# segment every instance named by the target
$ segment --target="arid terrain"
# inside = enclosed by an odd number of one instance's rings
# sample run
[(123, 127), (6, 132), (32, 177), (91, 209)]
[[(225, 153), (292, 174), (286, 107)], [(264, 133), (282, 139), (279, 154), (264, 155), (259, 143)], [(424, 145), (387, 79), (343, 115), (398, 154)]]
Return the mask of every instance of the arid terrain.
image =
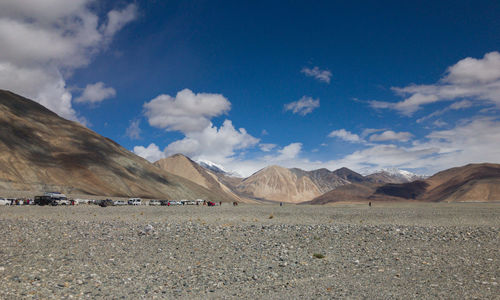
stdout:
[(379, 299), (397, 298), (498, 299), (500, 271), (500, 203), (377, 203), (372, 206), (348, 204), (326, 206), (268, 205), (241, 204), (235, 207), (225, 204), (220, 207), (190, 206), (168, 207), (112, 207), (102, 208), (97, 206), (53, 207), (24, 206), (0, 207), (0, 278), (0, 299), (36, 298), (125, 298), (129, 299), (180, 298), (188, 299), (225, 298), (281, 299), (356, 298)]

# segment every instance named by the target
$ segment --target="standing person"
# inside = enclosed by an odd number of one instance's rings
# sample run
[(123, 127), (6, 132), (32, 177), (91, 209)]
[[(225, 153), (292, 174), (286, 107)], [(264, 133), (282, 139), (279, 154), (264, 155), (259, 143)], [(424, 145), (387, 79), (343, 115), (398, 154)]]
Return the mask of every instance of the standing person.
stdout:
[(282, 201), (281, 203), (280, 201), (280, 208), (283, 204)]
[(372, 205), (371, 201), (370, 203), (369, 201), (369, 207), (373, 206)]
[(219, 203), (219, 206), (223, 205), (222, 204), (221, 200)]

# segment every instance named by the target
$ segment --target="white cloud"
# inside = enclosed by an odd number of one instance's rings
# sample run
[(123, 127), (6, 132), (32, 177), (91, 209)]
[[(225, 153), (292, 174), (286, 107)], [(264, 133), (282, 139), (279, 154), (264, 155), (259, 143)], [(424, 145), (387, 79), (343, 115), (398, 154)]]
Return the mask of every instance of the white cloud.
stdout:
[(447, 75), (443, 80), (443, 81), (456, 84), (466, 84), (464, 85), (479, 83), (488, 83), (496, 81), (500, 79), (500, 53), (495, 51), (495, 52), (486, 53), (482, 60), (469, 57), (460, 61), (456, 64), (448, 68)]
[(461, 101), (455, 102), (443, 109), (435, 111), (428, 115), (421, 118), (417, 119), (416, 123), (421, 123), (431, 118), (442, 115), (449, 111), (456, 110), (465, 109), (470, 107), (474, 104), (471, 101), (467, 100), (463, 100)]
[(314, 99), (310, 97), (306, 96), (303, 96), (302, 98), (297, 101), (292, 102), (284, 105), (285, 112), (290, 110), (295, 114), (299, 114), (303, 116), (304, 116), (310, 113), (316, 108), (320, 107), (320, 103), (319, 99)]
[(351, 132), (345, 130), (345, 129), (341, 129), (339, 130), (335, 130), (329, 133), (328, 137), (336, 137), (348, 142), (355, 143), (359, 143), (364, 141), (359, 137), (359, 135), (351, 133)]
[(75, 99), (76, 102), (84, 102), (95, 103), (100, 102), (106, 99), (111, 98), (116, 96), (116, 90), (111, 87), (106, 87), (103, 82), (98, 82), (94, 84), (88, 84), (85, 88), (81, 96)]
[(493, 104), (500, 109), (500, 53), (495, 51), (485, 54), (482, 59), (468, 58), (461, 60), (454, 65), (448, 68), (446, 75), (437, 83), (429, 85), (412, 85), (401, 88), (392, 88), (396, 93), (407, 98), (400, 102), (394, 103), (378, 101), (369, 101), (370, 105), (374, 108), (387, 108), (396, 110), (405, 115), (410, 116), (417, 111), (424, 105), (441, 101), (457, 101), (465, 98), (484, 104)]
[(140, 139), (141, 132), (140, 125), (140, 120), (134, 120), (132, 121), (131, 121), (129, 126), (126, 130), (126, 134), (129, 138), (134, 139)]
[(279, 154), (275, 159), (276, 161), (280, 161), (293, 159), (297, 157), (300, 152), (302, 147), (302, 143), (292, 143), (288, 145), (279, 150), (278, 149)]
[(369, 140), (372, 141), (378, 142), (395, 140), (405, 142), (412, 138), (413, 136), (411, 133), (407, 132), (398, 132), (398, 133), (391, 130), (387, 130), (380, 134), (374, 134), (370, 136)]
[(244, 128), (236, 130), (230, 120), (225, 120), (220, 129), (210, 123), (207, 127), (200, 131), (192, 131), (187, 133), (183, 139), (173, 142), (165, 148), (165, 154), (170, 155), (177, 153), (182, 153), (196, 160), (207, 160), (215, 163), (222, 164), (232, 160), (236, 150), (244, 149), (256, 145), (260, 140), (248, 134)]
[(265, 152), (269, 152), (277, 146), (276, 144), (266, 143), (263, 143), (259, 144), (259, 149), (260, 147), (261, 151)]
[(373, 145), (365, 149), (356, 151), (339, 160), (323, 163), (327, 165), (344, 166), (357, 170), (373, 170), (391, 167), (426, 170), (426, 174), (432, 174), (438, 171), (471, 163), (491, 162), (500, 164), (500, 148), (498, 144), (500, 137), (500, 121), (492, 118), (481, 118), (463, 121), (453, 128), (448, 130), (437, 130), (430, 133), (424, 138), (415, 142), (412, 147), (402, 147), (390, 144), (378, 145)]
[(433, 125), (437, 127), (443, 127), (449, 124), (447, 124), (447, 123), (441, 120), (437, 120), (433, 122)]
[(129, 4), (125, 9), (121, 10), (113, 10), (107, 13), (108, 20), (107, 24), (103, 24), (100, 29), (103, 33), (105, 38), (109, 39), (111, 38), (128, 23), (132, 21), (136, 18), (137, 12), (137, 7), (133, 4)]
[(168, 95), (160, 95), (149, 102), (144, 104), (145, 114), (148, 119), (150, 125), (159, 128), (165, 129), (168, 131), (180, 131), (186, 134), (188, 133), (201, 131), (208, 127), (211, 128), (211, 124), (210, 119), (225, 113), (229, 111), (231, 107), (231, 103), (221, 94), (200, 93), (196, 94), (187, 88), (178, 92), (176, 96), (172, 97)]
[(307, 76), (309, 77), (313, 77), (318, 80), (329, 84), (332, 74), (329, 70), (323, 70), (319, 69), (316, 65), (313, 69), (305, 67), (300, 71), (303, 73)]
[[(78, 120), (77, 114), (72, 106), (72, 96), (66, 85), (66, 79), (77, 68), (86, 66), (91, 60), (93, 56), (107, 47), (113, 36), (119, 28), (135, 18), (136, 12), (136, 6), (131, 4), (122, 10), (114, 10), (109, 13), (107, 22), (100, 20), (97, 13), (89, 8), (93, 0), (76, 0), (72, 1), (58, 0), (39, 1), (35, 0), (8, 0), (0, 2), (0, 83), (1, 87), (35, 100), (64, 117), (74, 120)], [(111, 27), (117, 30), (111, 32)]]
[(60, 115), (76, 121), (76, 113), (71, 104), (72, 94), (65, 88), (65, 82), (57, 68), (25, 68), (16, 66), (10, 63), (0, 62), (0, 86), (4, 88), (20, 94), (26, 97), (37, 100), (41, 104)]
[(185, 137), (167, 145), (163, 152), (165, 156), (181, 153), (195, 160), (210, 161), (217, 164), (223, 165), (235, 160), (237, 155), (245, 149), (258, 145), (259, 139), (251, 135), (243, 128), (236, 129), (230, 120), (225, 120), (219, 128), (211, 122), (211, 118), (218, 116), (229, 111), (232, 105), (222, 94), (194, 93), (188, 89), (184, 89), (172, 97), (168, 95), (161, 95), (144, 104), (144, 113), (150, 125), (170, 131), (181, 131)]
[(154, 162), (158, 160), (166, 157), (164, 152), (160, 150), (158, 146), (156, 144), (152, 143), (147, 147), (139, 146), (135, 146), (133, 150), (134, 153), (139, 156), (151, 162)]
[(378, 129), (372, 128), (368, 128), (363, 130), (360, 136), (362, 138), (364, 138), (373, 133), (384, 131), (386, 129)]

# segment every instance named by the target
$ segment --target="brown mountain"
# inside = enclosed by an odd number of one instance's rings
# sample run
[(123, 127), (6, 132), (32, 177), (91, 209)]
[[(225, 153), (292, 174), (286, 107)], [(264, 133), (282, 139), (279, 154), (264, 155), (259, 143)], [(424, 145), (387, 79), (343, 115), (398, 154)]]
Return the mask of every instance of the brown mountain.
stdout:
[(87, 194), (91, 195), (156, 198), (201, 198), (217, 200), (219, 195), (201, 186), (155, 167), (154, 165), (130, 152), (113, 141), (102, 136), (77, 123), (64, 119), (37, 103), (7, 91), (0, 90), (0, 191), (30, 191), (34, 193), (53, 190), (71, 194)]
[(317, 197), (310, 201), (305, 202), (302, 204), (323, 204), (339, 202), (362, 202), (367, 201), (368, 197), (374, 193), (377, 186), (376, 184), (370, 183), (364, 182), (366, 183), (356, 183), (348, 184), (341, 186), (326, 193)]
[(299, 177), (308, 177), (317, 187), (320, 192), (324, 193), (343, 185), (351, 183), (350, 181), (337, 175), (336, 173), (324, 168), (310, 171), (305, 171), (297, 168), (293, 168), (289, 170)]
[(225, 184), (220, 181), (217, 175), (214, 174), (189, 158), (181, 154), (176, 154), (174, 155), (160, 160), (154, 163), (158, 167), (168, 172), (189, 180), (218, 194), (225, 201), (230, 201), (247, 202), (247, 199), (241, 197), (236, 194)]
[(484, 164), (471, 164), (461, 167), (449, 169), (438, 173), (424, 181), (428, 184), (425, 192), (419, 198), (434, 202), (439, 201), (453, 202), (460, 201), (500, 201), (500, 164), (482, 163)]
[(461, 167), (453, 168), (440, 172), (425, 180), (418, 180), (411, 182), (397, 184), (393, 183), (383, 184), (378, 184), (346, 185), (324, 194), (310, 201), (311, 204), (321, 204), (345, 201), (413, 201), (438, 202), (489, 201), (500, 201), (500, 164), (493, 164), (486, 163), (482, 164), (471, 164)]
[[(337, 192), (344, 196), (348, 193), (349, 188), (345, 189), (343, 187), (353, 183), (357, 186), (365, 185), (374, 191), (373, 186), (373, 180), (355, 172), (347, 168), (341, 168), (334, 171), (330, 171), (324, 168), (310, 171), (294, 168), (288, 169), (277, 166), (271, 166), (261, 170), (240, 182), (236, 187), (236, 191), (251, 197), (268, 200), (297, 203), (303, 201), (310, 201), (315, 197), (328, 192), (338, 190)], [(360, 195), (355, 197), (362, 197)], [(368, 196), (372, 193), (368, 193)]]
[(308, 176), (298, 176), (289, 169), (278, 166), (269, 166), (255, 173), (242, 181), (236, 186), (236, 190), (240, 193), (249, 197), (274, 201), (297, 203), (309, 200), (322, 194), (318, 187), (313, 182)]

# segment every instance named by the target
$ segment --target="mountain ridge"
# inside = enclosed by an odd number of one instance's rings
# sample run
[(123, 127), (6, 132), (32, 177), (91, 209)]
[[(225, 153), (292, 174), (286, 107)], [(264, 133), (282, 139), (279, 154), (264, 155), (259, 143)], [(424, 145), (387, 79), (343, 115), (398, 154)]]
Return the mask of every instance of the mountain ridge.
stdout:
[(50, 190), (56, 190), (69, 194), (73, 193), (104, 196), (158, 198), (197, 198), (206, 197), (216, 200), (218, 195), (190, 181), (159, 169), (144, 159), (134, 154), (110, 139), (102, 136), (76, 122), (66, 120), (38, 103), (8, 91), (0, 90), (0, 172), (0, 189), (8, 191), (30, 191), (34, 193)]

